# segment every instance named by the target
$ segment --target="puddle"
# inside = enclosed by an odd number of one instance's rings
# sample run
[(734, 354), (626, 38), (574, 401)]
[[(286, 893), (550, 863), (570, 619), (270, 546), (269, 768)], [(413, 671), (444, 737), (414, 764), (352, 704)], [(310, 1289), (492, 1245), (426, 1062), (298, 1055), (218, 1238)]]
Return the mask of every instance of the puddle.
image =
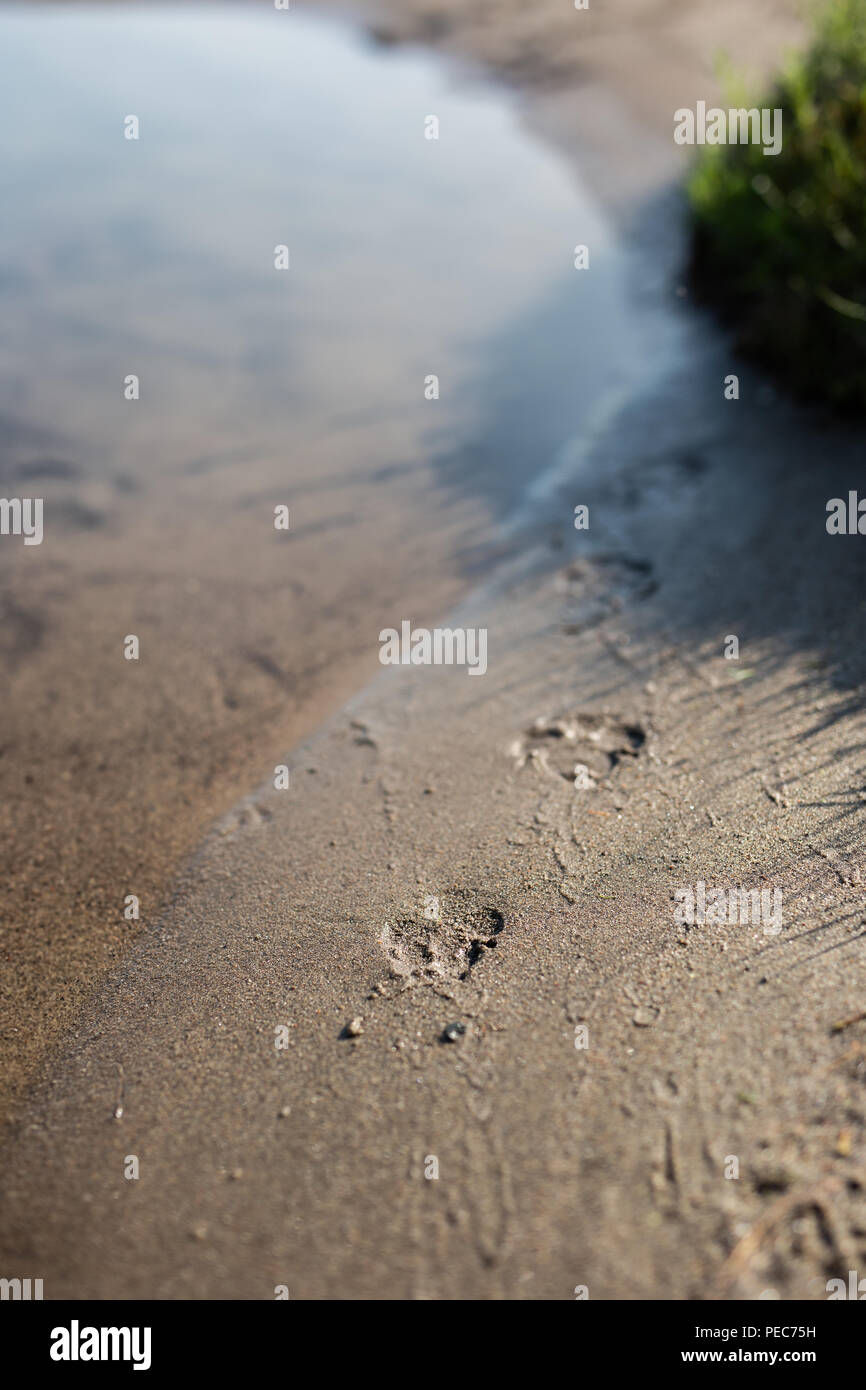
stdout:
[[(6, 209), (0, 264), (0, 405), (5, 421), (5, 479), (49, 454), (66, 467), (129, 492), (159, 483), (179, 515), (196, 505), (196, 488), (264, 484), (389, 487), (402, 475), (424, 485), (482, 493), (493, 512), (511, 509), (605, 396), (621, 385), (637, 355), (624, 292), (621, 260), (599, 210), (568, 170), (522, 131), (514, 101), (415, 52), (381, 50), (355, 31), (302, 14), (249, 7), (31, 6), (0, 11), (0, 48), (5, 55), (0, 150)], [(576, 243), (590, 246), (591, 272), (572, 268)], [(139, 376), (140, 401), (124, 400), (124, 380)], [(273, 268), (278, 244), (289, 247), (289, 270)], [(128, 115), (139, 117), (140, 139), (123, 138)], [(439, 400), (425, 400), (425, 378), (439, 377)], [(424, 138), (429, 116), (439, 120), (439, 140)]]

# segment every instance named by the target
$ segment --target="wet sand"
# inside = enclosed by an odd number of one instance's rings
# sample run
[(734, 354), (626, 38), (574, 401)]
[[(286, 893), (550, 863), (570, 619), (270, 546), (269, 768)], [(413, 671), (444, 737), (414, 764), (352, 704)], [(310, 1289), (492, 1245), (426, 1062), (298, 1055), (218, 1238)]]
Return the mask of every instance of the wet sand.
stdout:
[[(430, 537), (415, 537), (393, 487), (386, 520), (377, 511), (379, 488), (337, 483), (325, 500), (321, 473), (302, 502), (302, 487), (294, 491), (296, 528), (288, 537), (265, 532), (265, 509), (285, 493), (277, 480), (258, 509), (251, 505), (243, 479), (194, 503), (196, 522), (159, 515), (152, 498), (113, 496), (97, 522), (80, 525), (53, 542), (50, 567), (39, 570), (26, 551), (7, 571), (3, 601), (4, 725), (1, 770), (3, 853), (3, 1099), (16, 1098), (43, 1057), (52, 1058), (98, 978), (160, 920), (177, 870), (216, 815), (233, 803), (249, 784), (378, 668), (367, 634), (387, 620), (397, 591), (431, 619), (462, 587), (457, 550), (471, 520), (467, 509)], [(40, 483), (49, 519), (71, 487)], [(124, 636), (138, 634), (142, 653), (137, 665), (123, 660)], [(140, 898), (139, 921), (123, 918), (127, 893)], [(350, 473), (357, 457), (348, 447), (344, 456)], [(379, 562), (372, 574), (368, 556), (375, 547)], [(339, 549), (339, 567), (330, 560), (330, 545)]]

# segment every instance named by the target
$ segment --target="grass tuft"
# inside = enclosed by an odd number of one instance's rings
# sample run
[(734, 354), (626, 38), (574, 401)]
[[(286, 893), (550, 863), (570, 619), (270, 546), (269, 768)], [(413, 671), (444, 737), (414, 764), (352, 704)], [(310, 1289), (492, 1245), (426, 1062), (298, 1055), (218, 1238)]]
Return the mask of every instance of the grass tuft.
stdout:
[[(712, 302), (735, 325), (739, 350), (764, 363), (798, 396), (823, 399), (845, 411), (866, 412), (866, 0), (833, 0), (820, 13), (812, 43), (803, 55), (792, 61), (761, 105), (783, 109), (782, 148), (778, 156), (765, 156), (761, 144), (707, 146), (688, 184), (693, 218), (692, 277), (700, 296)], [(746, 105), (739, 96), (730, 105)]]

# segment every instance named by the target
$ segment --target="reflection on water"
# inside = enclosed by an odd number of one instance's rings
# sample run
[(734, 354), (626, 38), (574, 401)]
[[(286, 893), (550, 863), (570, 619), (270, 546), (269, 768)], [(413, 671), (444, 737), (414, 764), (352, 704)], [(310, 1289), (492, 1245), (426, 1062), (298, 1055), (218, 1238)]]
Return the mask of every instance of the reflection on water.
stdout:
[[(455, 448), (463, 431), (480, 428), (488, 405), (479, 376), (490, 344), (555, 286), (565, 284), (573, 324), (579, 289), (589, 305), (593, 285), (571, 269), (572, 247), (581, 240), (599, 254), (607, 237), (596, 213), (549, 156), (525, 138), (506, 102), (453, 81), (423, 55), (377, 51), (354, 34), (290, 11), (209, 7), (11, 7), (0, 12), (0, 48), (4, 54), (0, 153), (6, 210), (0, 264), (3, 325), (0, 410), (28, 427), (59, 427), (87, 470), (149, 479), (198, 465), (202, 471), (278, 458), (283, 478), (304, 472), (299, 454), (311, 440), (348, 429), (376, 431), (356, 444), (352, 467), (373, 469), (409, 448), (416, 458), (432, 427)], [(575, 382), (599, 350), (570, 342), (556, 361)], [(124, 377), (138, 374), (142, 399), (133, 407), (123, 397)], [(289, 246), (290, 270), (274, 270), (274, 246)], [(441, 400), (424, 401), (424, 379), (439, 376)], [(124, 117), (139, 118), (140, 140), (124, 139)], [(425, 140), (425, 117), (439, 118), (440, 140)], [(529, 365), (536, 345), (523, 343)]]

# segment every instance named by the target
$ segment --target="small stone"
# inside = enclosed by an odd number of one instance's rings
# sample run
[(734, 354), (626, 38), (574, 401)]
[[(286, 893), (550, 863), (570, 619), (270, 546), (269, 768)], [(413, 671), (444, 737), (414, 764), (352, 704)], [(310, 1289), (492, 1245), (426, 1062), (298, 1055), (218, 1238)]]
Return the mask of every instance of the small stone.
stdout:
[(344, 1035), (347, 1037), (357, 1037), (363, 1033), (363, 1021), (361, 1017), (355, 1017), (344, 1027)]
[(288, 1118), (291, 1113), (291, 1107), (288, 1105), (284, 1105), (278, 1113), (278, 1118)]
[(634, 1024), (639, 1027), (650, 1027), (657, 1021), (658, 1015), (658, 1010), (640, 1005), (636, 1010), (633, 1019)]
[(466, 1033), (466, 1025), (459, 1021), (450, 1023), (444, 1028), (442, 1035), (442, 1040), (448, 1042), (455, 1043), (462, 1036)]

